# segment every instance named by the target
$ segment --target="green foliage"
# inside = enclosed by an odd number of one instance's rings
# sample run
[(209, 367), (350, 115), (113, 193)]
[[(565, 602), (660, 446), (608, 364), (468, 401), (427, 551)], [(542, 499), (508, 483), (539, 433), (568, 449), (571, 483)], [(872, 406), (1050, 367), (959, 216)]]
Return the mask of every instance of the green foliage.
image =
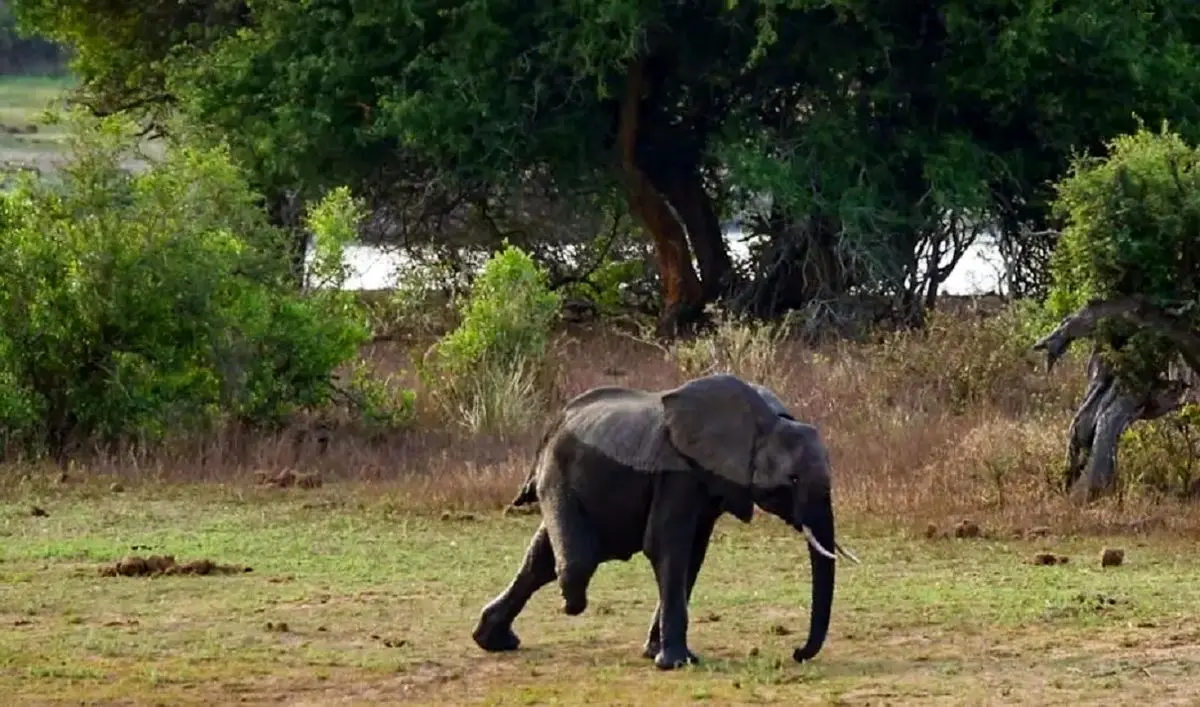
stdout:
[(395, 285), (390, 289), (360, 293), (375, 337), (385, 339), (426, 339), (432, 334), (442, 335), (457, 323), (458, 313), (453, 309), (456, 280), (464, 279), (445, 261), (411, 262), (397, 268)]
[(507, 368), (527, 359), (539, 359), (545, 355), (551, 329), (558, 317), (560, 301), (559, 296), (548, 289), (545, 274), (528, 254), (515, 246), (509, 245), (489, 259), (473, 283), (470, 294), (461, 307), (462, 320), (459, 326), (438, 344), (438, 353), (442, 371), (461, 376), (485, 361)]
[(415, 390), (394, 386), (392, 375), (381, 377), (364, 360), (359, 360), (350, 369), (346, 390), (347, 397), (352, 404), (359, 419), (369, 428), (386, 431), (406, 426), (415, 419), (417, 408), (417, 398)]
[(778, 238), (811, 261), (823, 260), (821, 270), (779, 278), (781, 291), (805, 289), (801, 279), (822, 280), (836, 296), (854, 288), (894, 293), (910, 284), (919, 248), (942, 230), (948, 215), (998, 226), (1011, 247), (1046, 232), (1048, 184), (1061, 176), (1075, 147), (1089, 152), (1133, 125), (1130, 104), (1152, 121), (1169, 116), (1186, 136), (1200, 136), (1200, 7), (1191, 0), (996, 0), (981, 11), (974, 0), (881, 0), (641, 3), (628, 0), (530, 5), (509, 0), (453, 5), (395, 0), (270, 0), (122, 5), (100, 0), (18, 0), (16, 7), (28, 27), (75, 46), (86, 90), (103, 106), (172, 104), (225, 140), (264, 193), (286, 186), (311, 197), (341, 183), (384, 204), (521, 181), (534, 172), (567, 186), (593, 185), (611, 169), (619, 106), (631, 60), (642, 59), (646, 82), (639, 122), (638, 161), (659, 187), (672, 168), (706, 175), (709, 200), (727, 197), (731, 209), (770, 193), (782, 223)]
[(630, 299), (625, 289), (646, 280), (646, 263), (640, 259), (613, 259), (605, 262), (588, 275), (586, 282), (571, 283), (562, 289), (564, 296), (593, 302), (602, 316), (614, 316), (626, 312), (630, 306)]
[(1120, 442), (1118, 465), (1123, 469), (1122, 478), (1127, 489), (1148, 489), (1159, 494), (1193, 499), (1200, 491), (1200, 440), (1196, 434), (1200, 420), (1200, 405), (1186, 404), (1178, 411), (1157, 419), (1134, 424), (1125, 431)]
[(29, 36), (21, 31), (7, 3), (0, 1), (0, 75), (26, 75), (46, 73), (53, 74), (61, 73), (66, 60), (62, 48), (42, 38)]
[[(24, 175), (0, 199), (0, 341), (0, 413), (11, 440), (31, 450), (60, 451), (74, 442), (151, 441), (233, 419), (252, 424), (277, 424), (295, 409), (319, 407), (329, 400), (331, 371), (353, 355), (368, 333), (349, 293), (321, 291), (305, 296), (286, 286), (286, 262), (277, 257), (283, 235), (267, 223), (258, 198), (225, 150), (177, 147), (145, 171), (134, 173), (121, 167), (134, 141), (133, 126), (114, 118), (91, 123), (76, 116), (70, 158), (53, 181)], [(311, 224), (320, 235), (347, 226), (332, 215)], [(339, 195), (314, 213), (337, 213)]]
[[(1065, 227), (1052, 261), (1053, 287), (1047, 299), (1047, 309), (1059, 318), (1091, 299), (1139, 295), (1167, 308), (1200, 303), (1200, 151), (1164, 126), (1156, 133), (1143, 128), (1110, 141), (1106, 157), (1080, 157), (1057, 187), (1056, 214), (1064, 220)], [(1174, 348), (1158, 334), (1106, 321), (1097, 332), (1104, 354), (1129, 381), (1149, 384), (1164, 371)]]
[[(461, 308), (461, 321), (458, 327), (441, 339), (431, 351), (433, 359), (423, 372), (426, 383), (438, 398), (445, 412), (462, 418), (473, 427), (503, 428), (511, 421), (523, 424), (532, 420), (528, 411), (539, 410), (541, 401), (537, 399), (538, 380), (543, 375), (551, 331), (559, 316), (560, 297), (547, 287), (546, 275), (527, 254), (516, 246), (507, 245), (485, 263)], [(514, 421), (502, 411), (520, 413), (519, 420)], [(503, 402), (496, 402), (496, 396), (503, 396)]]
[(310, 206), (307, 215), (307, 222), (314, 236), (312, 259), (308, 266), (308, 287), (340, 290), (346, 281), (349, 273), (344, 257), (345, 248), (357, 239), (358, 233), (357, 228), (364, 214), (362, 202), (353, 198), (348, 187), (340, 186), (327, 193), (322, 200)]

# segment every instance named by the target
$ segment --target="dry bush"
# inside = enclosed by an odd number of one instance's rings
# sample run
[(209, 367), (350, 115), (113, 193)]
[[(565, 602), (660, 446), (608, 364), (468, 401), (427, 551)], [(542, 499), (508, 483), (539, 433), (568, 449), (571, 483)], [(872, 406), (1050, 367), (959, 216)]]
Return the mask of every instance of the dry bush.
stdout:
[[(947, 530), (967, 518), (979, 523), (985, 536), (1043, 527), (1062, 533), (1192, 532), (1200, 529), (1200, 514), (1176, 495), (1167, 498), (1146, 485), (1081, 510), (1059, 491), (1069, 420), (1084, 388), (1083, 353), (1072, 355), (1049, 376), (1023, 346), (1012, 313), (1003, 311), (993, 317), (936, 317), (927, 332), (889, 335), (872, 344), (828, 346), (815, 350), (777, 336), (777, 328), (727, 321), (697, 341), (671, 349), (602, 328), (573, 327), (559, 332), (550, 349), (557, 395), (543, 406), (521, 404), (533, 397), (528, 380), (478, 381), (481, 391), (494, 384), (499, 392), (475, 397), (488, 403), (463, 411), (476, 431), (428, 417), (401, 431), (380, 436), (348, 420), (304, 422), (270, 437), (232, 431), (165, 451), (92, 456), (70, 474), (103, 473), (158, 479), (250, 479), (254, 472), (284, 469), (321, 474), (325, 491), (369, 483), (372, 496), (399, 509), (498, 511), (511, 499), (528, 468), (543, 427), (562, 400), (599, 385), (625, 385), (653, 389), (675, 386), (687, 376), (718, 366), (771, 386), (799, 418), (819, 425), (828, 441), (834, 467), (837, 506), (848, 523), (879, 523), (920, 533), (930, 524)], [(1147, 484), (1146, 470), (1178, 462), (1168, 447), (1147, 436), (1123, 467), (1131, 482)], [(395, 343), (363, 349), (375, 370), (392, 373), (401, 384), (412, 378), (413, 350)], [(527, 430), (513, 432), (485, 421), (507, 415), (526, 415)]]
[(1052, 380), (1047, 377), (1030, 349), (1034, 339), (1025, 329), (1022, 312), (1016, 308), (1007, 308), (992, 316), (953, 316), (938, 312), (932, 314), (925, 329), (887, 333), (875, 344), (848, 350), (844, 345), (836, 351), (834, 358), (843, 363), (839, 370), (840, 375), (865, 387), (875, 397), (872, 402), (913, 408), (945, 410), (959, 414), (984, 406), (997, 406), (1009, 412), (1025, 411), (1074, 400), (1083, 390), (1085, 381), (1081, 379), (1075, 389), (1063, 385), (1063, 379)]
[(668, 349), (668, 354), (675, 363), (684, 378), (693, 378), (717, 372), (729, 372), (772, 389), (786, 386), (788, 366), (784, 360), (784, 344), (787, 340), (792, 321), (790, 317), (778, 322), (757, 321), (737, 316), (712, 308), (712, 328), (701, 336), (677, 343)]

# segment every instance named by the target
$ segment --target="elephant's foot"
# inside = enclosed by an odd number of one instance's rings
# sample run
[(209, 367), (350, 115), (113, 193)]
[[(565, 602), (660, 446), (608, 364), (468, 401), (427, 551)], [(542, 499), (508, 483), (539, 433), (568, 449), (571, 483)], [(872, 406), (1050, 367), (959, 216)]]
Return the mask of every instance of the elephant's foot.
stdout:
[(677, 648), (669, 649), (660, 649), (654, 657), (655, 666), (662, 670), (672, 670), (687, 665), (697, 665), (701, 662), (699, 657), (696, 655), (685, 646)]
[(488, 652), (499, 652), (516, 650), (520, 645), (520, 640), (512, 629), (511, 624), (490, 620), (486, 611), (481, 617), (478, 624), (472, 634), (472, 638), (479, 647)]
[(576, 616), (582, 614), (588, 606), (587, 591), (594, 567), (584, 567), (568, 566), (559, 572), (561, 592), (564, 600), (563, 612), (570, 616)]
[[(661, 649), (661, 642), (657, 639), (647, 641), (644, 645), (642, 654), (645, 659), (656, 659)], [(688, 650), (690, 662), (699, 664), (700, 660), (695, 654)]]
[(576, 616), (582, 614), (586, 609), (588, 604), (586, 595), (578, 595), (574, 596), (564, 597), (563, 612), (570, 616)]

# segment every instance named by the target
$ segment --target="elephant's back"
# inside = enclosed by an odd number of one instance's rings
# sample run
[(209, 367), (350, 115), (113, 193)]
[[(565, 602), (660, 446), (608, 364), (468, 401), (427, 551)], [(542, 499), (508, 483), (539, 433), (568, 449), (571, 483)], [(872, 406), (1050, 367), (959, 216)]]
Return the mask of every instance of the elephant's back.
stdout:
[(689, 466), (669, 442), (663, 407), (659, 396), (643, 391), (613, 387), (593, 390), (586, 399), (582, 395), (565, 408), (558, 433), (625, 467), (647, 473), (688, 470)]

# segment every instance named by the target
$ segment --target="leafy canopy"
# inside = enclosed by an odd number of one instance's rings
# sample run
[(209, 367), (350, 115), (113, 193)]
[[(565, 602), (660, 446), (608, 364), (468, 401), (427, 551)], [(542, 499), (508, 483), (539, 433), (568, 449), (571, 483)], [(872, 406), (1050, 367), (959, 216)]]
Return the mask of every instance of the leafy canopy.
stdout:
[[(997, 228), (1040, 273), (1051, 183), (1067, 169), (1071, 150), (1098, 151), (1108, 139), (1134, 128), (1128, 105), (1153, 121), (1169, 116), (1184, 138), (1200, 138), (1200, 4), (1189, 0), (789, 0), (675, 2), (520, 3), (513, 0), (455, 3), (408, 0), (261, 0), (123, 5), (104, 0), (17, 0), (16, 7), (27, 25), (75, 47), (87, 90), (108, 107), (161, 97), (229, 143), (260, 189), (294, 188), (311, 197), (343, 183), (385, 205), (455, 183), (496, 186), (550, 173), (558, 184), (597, 184), (613, 166), (618, 110), (630, 61), (643, 59), (647, 82), (636, 153), (653, 179), (672, 169), (701, 169), (721, 219), (769, 192), (789, 227), (772, 232), (785, 245), (807, 245), (824, 232), (843, 256), (859, 259), (839, 288), (908, 278), (921, 243), (943, 228), (949, 213)], [(779, 286), (802, 290), (793, 277)]]

